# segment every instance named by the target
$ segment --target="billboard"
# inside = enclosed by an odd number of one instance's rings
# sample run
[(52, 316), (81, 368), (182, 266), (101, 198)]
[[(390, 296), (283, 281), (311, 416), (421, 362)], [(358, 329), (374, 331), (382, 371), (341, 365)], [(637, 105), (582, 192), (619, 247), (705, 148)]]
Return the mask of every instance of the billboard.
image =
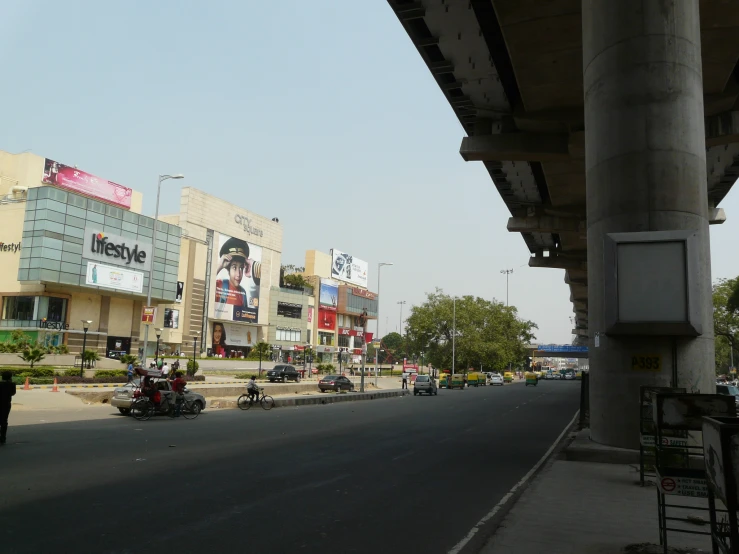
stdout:
[(107, 263), (145, 271), (151, 270), (153, 248), (152, 243), (139, 239), (132, 239), (104, 232), (100, 229), (91, 227), (85, 227), (84, 234), (82, 256), (89, 259), (95, 259)]
[(338, 295), (338, 282), (331, 280), (322, 279), (320, 283), (319, 305), (321, 310), (322, 309), (337, 311)]
[(332, 263), (331, 274), (332, 278), (340, 280), (366, 288), (368, 281), (368, 264), (364, 261), (336, 249), (331, 249), (332, 259)]
[(319, 330), (323, 330), (325, 331), (330, 330), (332, 331), (336, 329), (336, 312), (328, 310), (323, 308), (319, 308), (318, 313), (318, 324), (317, 326)]
[(41, 182), (105, 201), (127, 209), (131, 208), (132, 189), (98, 177), (72, 167), (62, 164), (50, 159), (45, 159), (44, 173)]
[(256, 340), (257, 332), (255, 327), (247, 326), (216, 321), (212, 323), (212, 342), (211, 347), (213, 355), (220, 355), (227, 357), (234, 348), (240, 349), (249, 346), (253, 346)]
[(143, 289), (144, 274), (140, 272), (130, 270), (117, 267), (109, 266), (93, 262), (88, 262), (87, 265), (85, 284), (89, 285), (137, 293), (142, 293)]
[(164, 308), (164, 327), (167, 328), (177, 329), (179, 326), (179, 310), (168, 308)]
[(231, 321), (245, 321), (257, 323), (258, 319), (261, 269), (262, 248), (237, 238), (219, 234), (218, 238), (217, 247), (214, 251), (215, 284), (214, 288), (213, 317), (219, 319)]

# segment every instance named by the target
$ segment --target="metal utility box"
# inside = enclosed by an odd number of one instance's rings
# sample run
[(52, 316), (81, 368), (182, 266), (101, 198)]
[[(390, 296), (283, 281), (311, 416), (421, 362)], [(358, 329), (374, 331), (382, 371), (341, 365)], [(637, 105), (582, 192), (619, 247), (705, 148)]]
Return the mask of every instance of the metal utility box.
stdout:
[(697, 336), (702, 334), (698, 302), (698, 231), (656, 231), (652, 232), (615, 233), (607, 234), (604, 240), (605, 333), (612, 335), (640, 335)]

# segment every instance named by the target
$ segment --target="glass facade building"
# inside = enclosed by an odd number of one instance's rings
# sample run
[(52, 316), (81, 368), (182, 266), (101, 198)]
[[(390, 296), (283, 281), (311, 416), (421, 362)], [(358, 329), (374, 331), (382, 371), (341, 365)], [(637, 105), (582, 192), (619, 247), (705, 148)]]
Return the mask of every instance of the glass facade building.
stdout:
[[(102, 293), (117, 289), (115, 278), (121, 278), (121, 289), (128, 295), (146, 296), (149, 278), (152, 278), (152, 298), (167, 301), (174, 301), (176, 296), (181, 234), (180, 228), (161, 221), (157, 222), (157, 238), (152, 257), (151, 249), (155, 219), (49, 186), (29, 188), (24, 220), (18, 275), (19, 282), (44, 282), (78, 286), (98, 290)], [(109, 253), (110, 263), (121, 267), (121, 271), (113, 273), (113, 279), (104, 286), (89, 284), (88, 264), (108, 264), (107, 259), (91, 254), (90, 250), (83, 247), (86, 236), (94, 232), (130, 240), (129, 246), (140, 245), (148, 248), (150, 270), (137, 270)], [(137, 287), (124, 289), (124, 276), (136, 274)]]

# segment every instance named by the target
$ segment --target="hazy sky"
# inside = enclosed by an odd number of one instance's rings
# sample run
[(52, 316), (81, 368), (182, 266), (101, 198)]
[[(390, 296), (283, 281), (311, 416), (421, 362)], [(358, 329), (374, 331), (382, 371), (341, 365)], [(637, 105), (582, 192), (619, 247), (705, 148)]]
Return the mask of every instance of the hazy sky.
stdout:
[[(1, 0), (0, 50), (3, 72), (0, 149), (15, 152), (29, 150), (144, 192), (144, 212), (153, 216), (157, 174), (183, 172), (187, 179), (165, 183), (161, 213), (178, 210), (180, 185), (195, 186), (266, 217), (278, 217), (284, 228), (283, 263), (303, 266), (305, 250), (338, 248), (370, 263), (370, 289), (376, 290), (378, 261), (394, 262), (382, 270), (381, 333), (399, 328), (399, 301), (405, 299), (404, 314), (437, 286), (456, 296), (469, 294), (506, 301), (506, 280), (499, 270), (511, 267), (510, 302), (518, 306), (521, 316), (537, 322), (539, 342), (570, 343), (573, 314), (563, 270), (528, 269), (528, 251), (519, 235), (506, 232), (507, 210), (481, 162), (464, 163), (458, 152), (464, 131), (390, 7), (382, 0), (185, 1)], [(713, 278), (739, 275), (739, 260), (734, 254), (739, 202), (734, 190), (723, 204), (729, 221), (712, 229)]]

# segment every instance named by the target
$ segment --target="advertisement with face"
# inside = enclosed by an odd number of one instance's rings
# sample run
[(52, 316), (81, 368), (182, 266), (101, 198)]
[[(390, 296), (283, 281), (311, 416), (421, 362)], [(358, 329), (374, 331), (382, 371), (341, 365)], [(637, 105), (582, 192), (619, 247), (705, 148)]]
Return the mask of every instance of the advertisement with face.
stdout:
[(322, 279), (320, 285), (320, 291), (319, 300), (320, 308), (323, 309), (336, 311), (337, 307), (338, 293), (338, 282), (331, 280)]
[(45, 159), (45, 164), (42, 182), (51, 185), (96, 198), (112, 203), (127, 209), (131, 208), (132, 189), (98, 177), (72, 167), (62, 164), (50, 159)]
[(231, 350), (241, 350), (246, 347), (253, 346), (256, 339), (256, 327), (252, 327), (241, 325), (222, 322), (213, 322), (212, 327), (212, 341), (211, 348), (214, 355), (221, 355), (225, 357), (229, 357)]
[(368, 263), (351, 255), (332, 248), (332, 263), (331, 274), (332, 278), (340, 280), (366, 288), (368, 281)]
[(214, 250), (215, 285), (214, 290), (214, 317), (219, 319), (254, 322), (258, 322), (261, 268), (262, 248), (237, 238), (219, 234), (217, 244), (218, 248)]

